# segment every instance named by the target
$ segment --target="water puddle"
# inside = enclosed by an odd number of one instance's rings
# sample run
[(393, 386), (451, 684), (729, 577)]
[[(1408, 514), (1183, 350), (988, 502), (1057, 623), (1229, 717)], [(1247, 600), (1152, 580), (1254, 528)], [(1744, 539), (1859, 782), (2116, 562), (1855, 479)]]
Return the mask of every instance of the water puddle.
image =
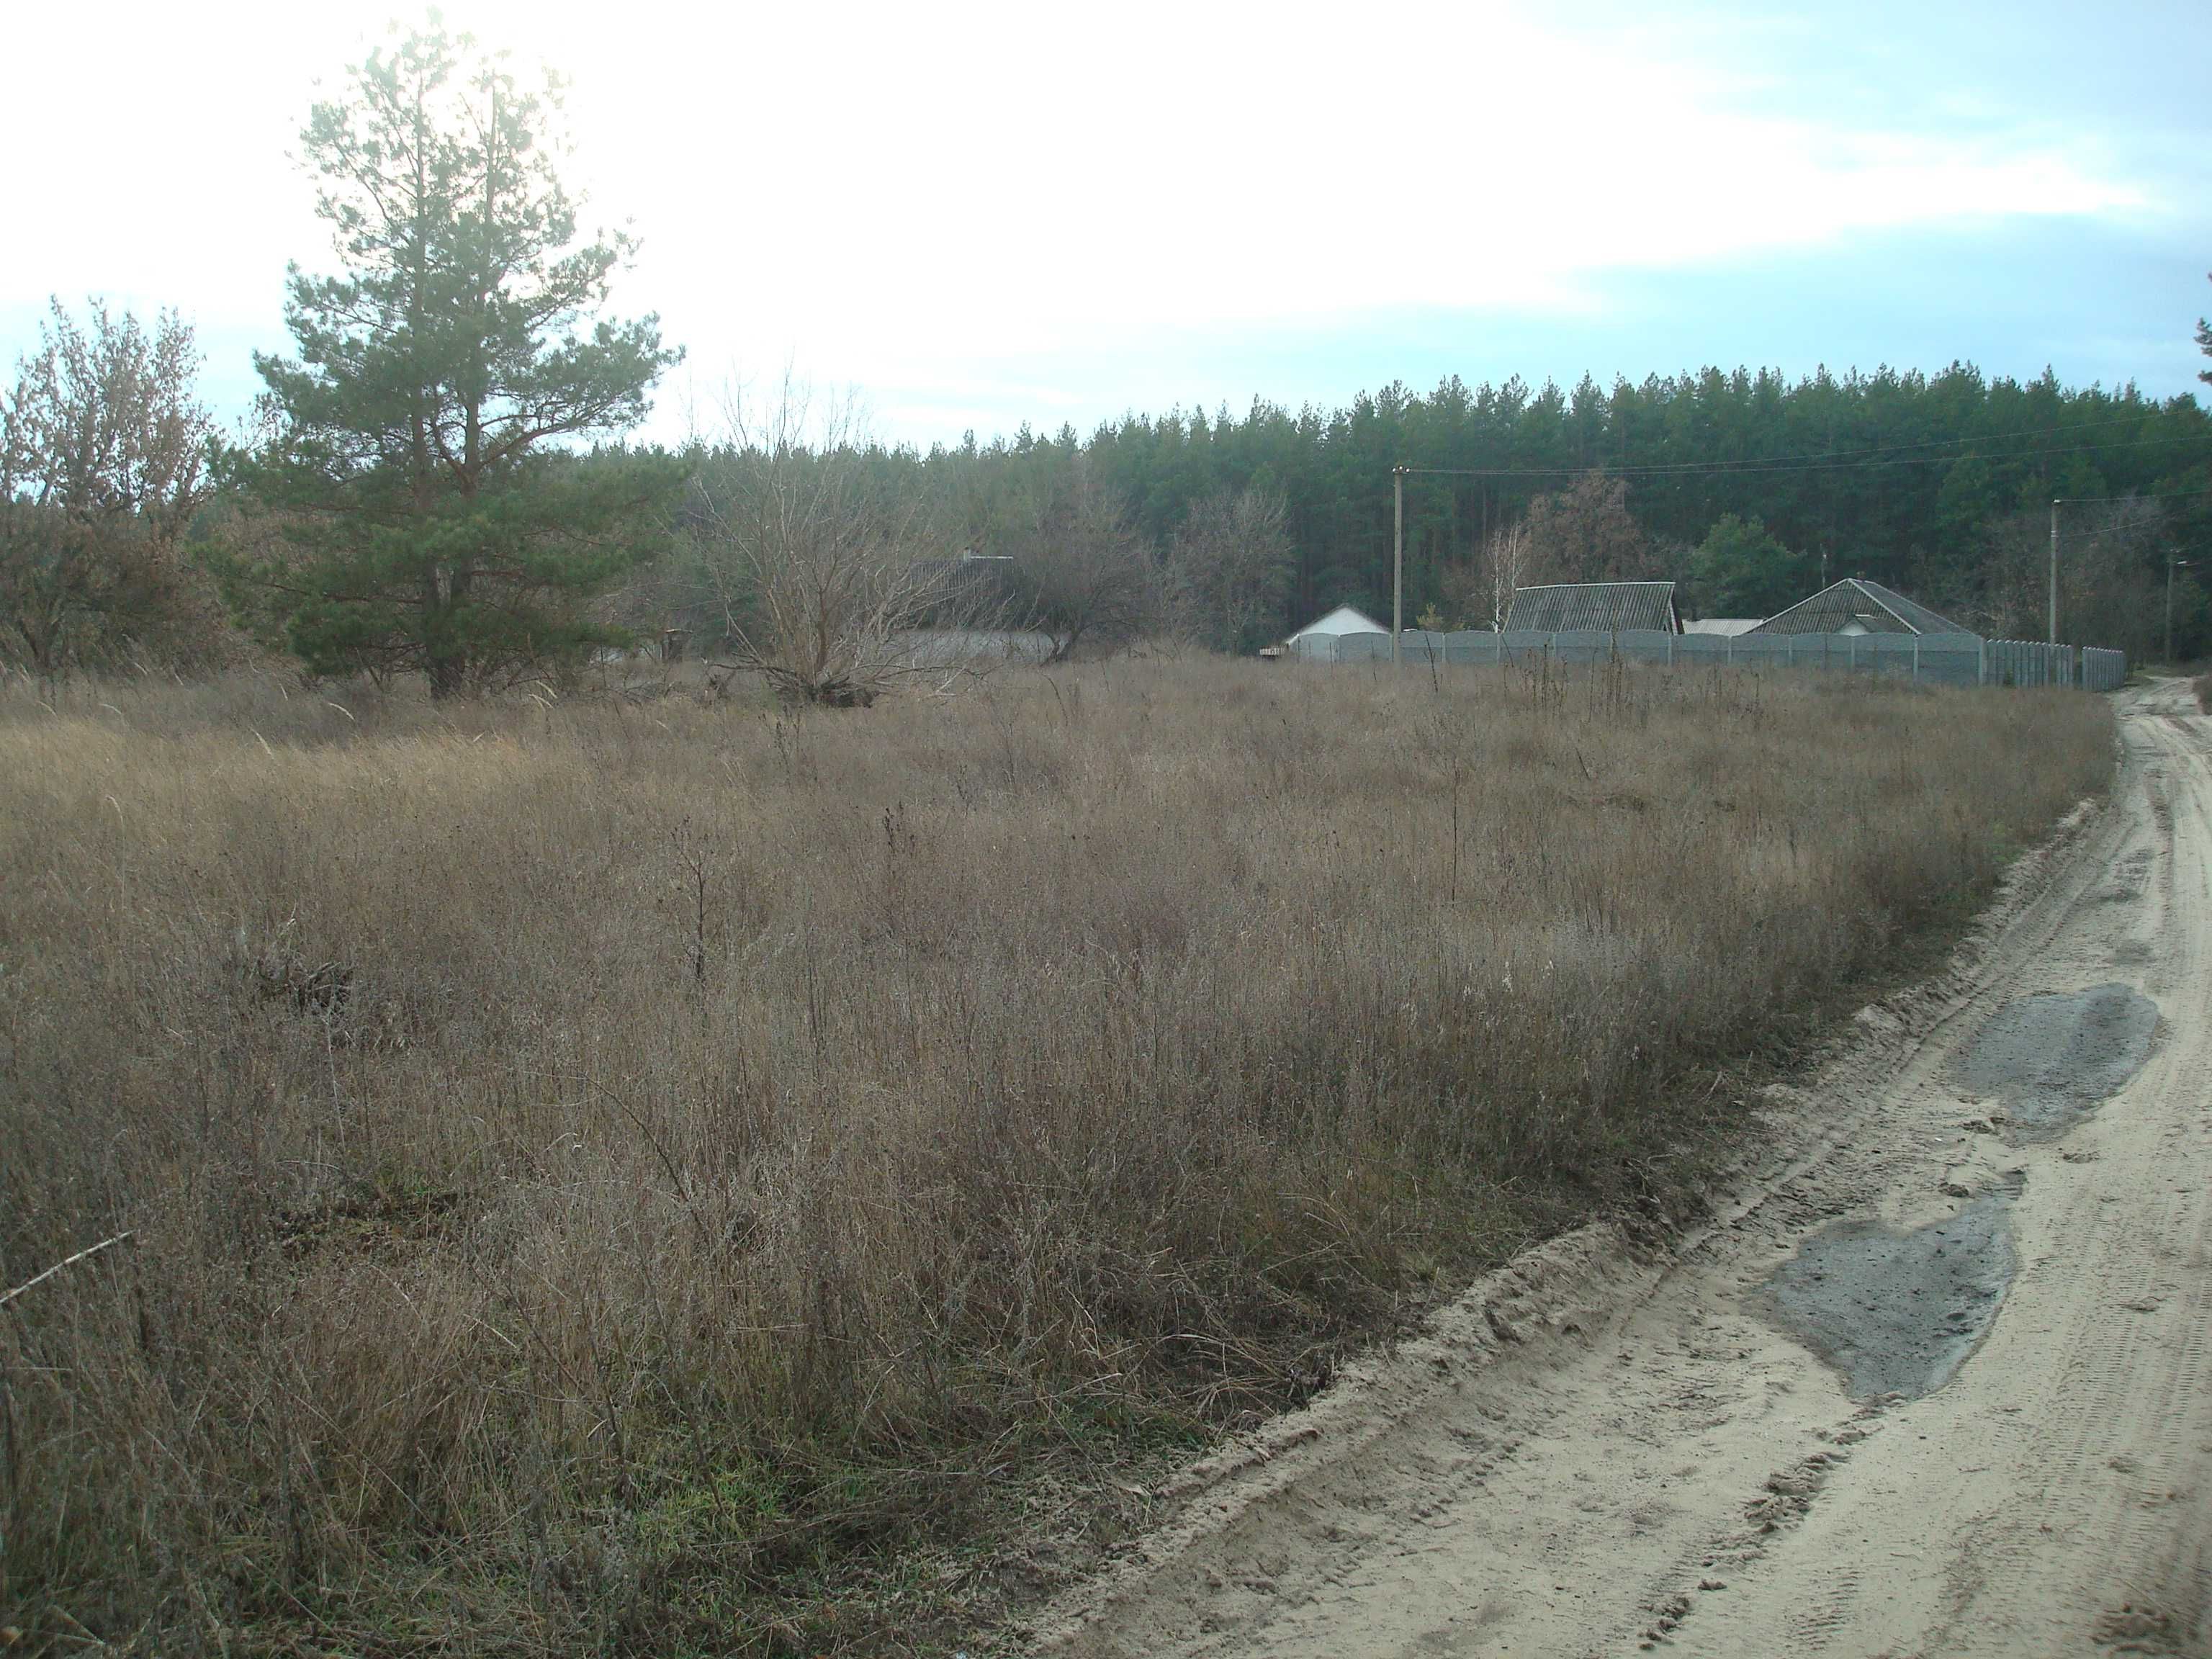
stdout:
[(1770, 1309), (1783, 1327), (1844, 1373), (1851, 1397), (1865, 1401), (1895, 1393), (1917, 1399), (1944, 1386), (1991, 1326), (2016, 1267), (2008, 1211), (2014, 1189), (1988, 1193), (1944, 1220), (1900, 1232), (1866, 1221), (1838, 1223), (1808, 1238), (1769, 1282)]
[(2018, 999), (2002, 1006), (1956, 1062), (1956, 1075), (1967, 1091), (2002, 1102), (2016, 1139), (2046, 1139), (2062, 1133), (2128, 1082), (2148, 1058), (2154, 1045), (2159, 1014), (2157, 1005), (2126, 985), (2110, 983), (2073, 993), (2043, 994)]

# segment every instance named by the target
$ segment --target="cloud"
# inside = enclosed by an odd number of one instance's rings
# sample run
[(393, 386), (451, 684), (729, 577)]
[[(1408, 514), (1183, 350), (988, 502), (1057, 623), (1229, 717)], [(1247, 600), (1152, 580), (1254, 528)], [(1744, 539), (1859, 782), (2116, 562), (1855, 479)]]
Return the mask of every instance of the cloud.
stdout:
[[(655, 309), (698, 364), (798, 362), (822, 377), (890, 389), (924, 421), (1025, 397), (1041, 422), (1098, 400), (1070, 376), (1216, 332), (1293, 341), (1406, 311), (1597, 324), (1626, 274), (1717, 270), (1967, 224), (2201, 222), (2202, 118), (2160, 81), (2138, 118), (2094, 119), (2078, 86), (2048, 93), (2069, 52), (2108, 53), (2155, 20), (2111, 14), (1990, 33), (1990, 22), (1789, 10), (1770, 18), (1698, 7), (1577, 9), (1576, 27), (1536, 6), (1411, 4), (1373, 20), (1334, 7), (1135, 3), (1109, 11), (1014, 6), (684, 9), (639, 3), (618, 18), (580, 0), (447, 0), (453, 23), (569, 73), (574, 173), (603, 217), (635, 222), (644, 251), (617, 292), (624, 310)], [(18, 25), (0, 85), (0, 141), (66, 160), (11, 182), (28, 249), (0, 269), (0, 331), (52, 291), (182, 306), (214, 339), (278, 347), (283, 262), (329, 263), (308, 181), (285, 158), (312, 100), (373, 37), (336, 15), (258, 0), (211, 14), (128, 5), (94, 14), (45, 8)]]

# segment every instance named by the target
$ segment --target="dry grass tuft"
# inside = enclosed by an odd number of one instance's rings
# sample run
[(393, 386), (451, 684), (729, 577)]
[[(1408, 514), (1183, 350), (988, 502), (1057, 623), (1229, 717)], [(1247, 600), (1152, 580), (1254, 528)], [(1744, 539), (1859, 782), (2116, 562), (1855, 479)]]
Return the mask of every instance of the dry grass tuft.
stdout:
[[(2061, 693), (1921, 694), (1801, 676), (1427, 677), (1199, 662), (1002, 676), (970, 697), (835, 715), (538, 699), (454, 709), (254, 681), (0, 698), (0, 1283), (128, 1228), (137, 1235), (0, 1310), (0, 1615), (36, 1648), (94, 1635), (136, 1651), (818, 1651), (865, 1642), (867, 1621), (917, 1631), (966, 1579), (897, 1576), (915, 1540), (988, 1539), (1024, 1477), (1105, 1465), (1298, 1398), (1431, 1287), (1649, 1183), (1729, 1115), (1714, 1072), (1792, 1043), (1816, 1013), (1976, 902), (2008, 857), (2108, 773), (2104, 702)], [(834, 1595), (854, 1560), (878, 1564), (866, 1602)]]

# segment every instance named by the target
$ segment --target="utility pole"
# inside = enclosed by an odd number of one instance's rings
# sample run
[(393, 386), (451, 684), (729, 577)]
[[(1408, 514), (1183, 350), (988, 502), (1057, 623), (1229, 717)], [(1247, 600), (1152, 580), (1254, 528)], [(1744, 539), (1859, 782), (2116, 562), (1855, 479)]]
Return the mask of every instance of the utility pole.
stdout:
[(1391, 659), (1395, 665), (1401, 661), (1402, 621), (1403, 535), (1403, 481), (1408, 469), (1404, 465), (1394, 466), (1394, 579), (1392, 646)]
[(2053, 644), (2057, 643), (2057, 595), (2059, 541), (2059, 509), (2062, 501), (2055, 498), (2051, 505), (2047, 640)]
[(2168, 570), (2165, 609), (2165, 662), (2170, 669), (2173, 664), (2172, 627), (2172, 608), (2174, 574), (2177, 568), (2189, 568), (2191, 561), (2179, 559), (2170, 552), (2167, 558)]

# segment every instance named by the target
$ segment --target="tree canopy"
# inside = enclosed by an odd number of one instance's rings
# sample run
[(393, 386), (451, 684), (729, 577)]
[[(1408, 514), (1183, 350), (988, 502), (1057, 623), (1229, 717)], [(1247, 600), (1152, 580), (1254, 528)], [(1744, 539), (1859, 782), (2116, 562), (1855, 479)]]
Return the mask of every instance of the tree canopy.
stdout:
[(1729, 513), (1718, 520), (1693, 554), (1690, 567), (1690, 601), (1698, 614), (1714, 617), (1761, 618), (1773, 615), (1807, 596), (1817, 580), (1817, 563), (1786, 548), (1755, 514), (1747, 520)]
[(681, 480), (683, 465), (671, 458), (602, 452), (580, 462), (578, 447), (613, 439), (643, 418), (656, 377), (680, 355), (662, 347), (657, 317), (618, 321), (600, 315), (634, 244), (620, 231), (586, 237), (556, 170), (558, 80), (531, 93), (468, 36), (449, 34), (434, 20), (353, 69), (344, 96), (316, 105), (301, 141), (343, 272), (323, 276), (292, 266), (285, 313), (296, 355), (258, 356), (268, 441), (234, 460), (238, 478), (275, 532), (269, 552), (228, 562), (228, 585), (317, 670), (424, 671), (436, 696), (570, 658), (610, 634), (588, 618), (581, 603), (649, 550), (647, 511)]
[(206, 453), (212, 426), (193, 389), (198, 356), (191, 327), (173, 312), (161, 313), (150, 331), (134, 316), (94, 300), (81, 321), (54, 299), (37, 349), (20, 361), (16, 381), (0, 402), (0, 664), (13, 660), (42, 675), (128, 657), (143, 647), (179, 644), (198, 620), (177, 555), (176, 542), (207, 493)]

